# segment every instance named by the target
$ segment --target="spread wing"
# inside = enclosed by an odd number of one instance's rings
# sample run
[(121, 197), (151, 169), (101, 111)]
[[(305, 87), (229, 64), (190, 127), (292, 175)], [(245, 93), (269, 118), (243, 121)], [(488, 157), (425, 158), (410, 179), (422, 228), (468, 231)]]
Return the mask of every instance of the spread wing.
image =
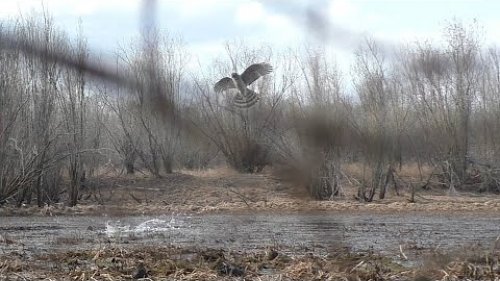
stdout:
[(219, 93), (227, 90), (232, 88), (236, 88), (236, 87), (232, 79), (228, 77), (224, 77), (226, 78), (223, 78), (214, 85), (214, 91)]
[(258, 64), (253, 64), (251, 65), (242, 73), (241, 77), (243, 81), (244, 81), (246, 85), (249, 85), (262, 76), (266, 75), (272, 72), (273, 69), (271, 65), (267, 63), (256, 63)]

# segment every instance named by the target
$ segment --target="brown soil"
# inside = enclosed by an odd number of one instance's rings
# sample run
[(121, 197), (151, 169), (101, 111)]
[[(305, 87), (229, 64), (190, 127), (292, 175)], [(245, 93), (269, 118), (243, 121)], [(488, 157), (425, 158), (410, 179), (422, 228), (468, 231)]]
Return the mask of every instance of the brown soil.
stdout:
[(397, 196), (392, 191), (388, 192), (387, 199), (367, 203), (357, 201), (354, 197), (356, 187), (343, 184), (344, 196), (328, 201), (317, 201), (310, 198), (304, 188), (278, 179), (270, 173), (256, 174), (240, 174), (224, 168), (199, 172), (184, 171), (158, 178), (145, 175), (123, 176), (108, 176), (90, 180), (85, 190), (82, 191), (82, 198), (78, 206), (70, 208), (61, 203), (41, 208), (29, 206), (18, 208), (7, 205), (0, 208), (0, 215), (45, 215), (74, 214), (100, 214), (105, 213), (117, 215), (144, 214), (153, 214), (169, 212), (187, 212), (196, 213), (219, 212), (275, 211), (291, 212), (300, 211), (310, 211), (409, 212), (500, 212), (500, 195), (459, 192), (453, 196), (448, 196), (446, 190), (435, 189), (430, 191), (418, 190), (415, 203), (409, 202), (409, 190), (403, 190), (403, 195)]

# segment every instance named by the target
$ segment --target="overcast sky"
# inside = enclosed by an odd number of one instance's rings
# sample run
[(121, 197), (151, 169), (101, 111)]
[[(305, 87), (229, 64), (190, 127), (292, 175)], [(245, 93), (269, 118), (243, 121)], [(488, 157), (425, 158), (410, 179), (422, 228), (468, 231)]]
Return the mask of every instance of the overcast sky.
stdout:
[[(445, 23), (455, 17), (469, 23), (476, 18), (484, 31), (484, 43), (500, 43), (500, 1), (490, 0), (352, 0), (158, 0), (156, 6), (156, 17), (158, 26), (162, 29), (181, 36), (194, 57), (198, 57), (205, 63), (224, 51), (224, 43), (236, 39), (242, 39), (256, 44), (264, 42), (279, 48), (298, 45), (305, 41), (324, 44), (330, 48), (340, 62), (353, 51), (364, 35), (369, 35), (386, 44), (407, 43), (419, 39), (428, 39), (435, 40), (441, 37)], [(13, 18), (20, 14), (26, 15), (33, 11), (40, 11), (43, 6), (52, 14), (57, 25), (71, 34), (75, 34), (80, 17), (90, 46), (94, 50), (108, 52), (116, 48), (117, 44), (128, 42), (139, 34), (142, 2), (138, 0), (44, 0), (1, 0), (0, 5), (0, 18)]]

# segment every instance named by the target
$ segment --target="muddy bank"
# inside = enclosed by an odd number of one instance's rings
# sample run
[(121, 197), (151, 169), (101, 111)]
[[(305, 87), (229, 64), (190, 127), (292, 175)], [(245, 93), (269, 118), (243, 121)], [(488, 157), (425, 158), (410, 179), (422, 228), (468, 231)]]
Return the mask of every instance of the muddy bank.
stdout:
[(86, 215), (97, 215), (101, 214), (116, 215), (157, 215), (174, 212), (198, 214), (221, 213), (276, 212), (284, 213), (297, 212), (345, 212), (410, 213), (473, 213), (484, 214), (500, 212), (500, 199), (488, 197), (469, 198), (471, 197), (426, 196), (426, 199), (412, 203), (403, 198), (376, 201), (371, 203), (362, 203), (351, 200), (338, 199), (331, 201), (319, 201), (284, 199), (278, 198), (264, 201), (244, 202), (238, 202), (236, 198), (231, 201), (223, 201), (223, 199), (216, 199), (210, 202), (168, 203), (164, 202), (138, 203), (107, 204), (103, 205), (90, 203), (82, 203), (75, 207), (68, 207), (63, 204), (57, 204), (40, 208), (31, 206), (17, 208), (10, 206), (0, 207), (0, 216), (23, 216)]
[(381, 213), (402, 212), (447, 212), (451, 213), (462, 212), (496, 213), (500, 211), (500, 197), (496, 195), (459, 192), (454, 196), (448, 196), (444, 190), (418, 191), (414, 204), (409, 201), (408, 190), (401, 190), (400, 197), (388, 192), (387, 199), (374, 201), (370, 203), (360, 202), (353, 199), (357, 188), (345, 185), (342, 196), (329, 201), (313, 201), (303, 188), (281, 181), (269, 174), (241, 174), (221, 169), (190, 174), (176, 173), (160, 178), (154, 178), (146, 176), (123, 176), (105, 177), (81, 191), (81, 199), (78, 206), (70, 208), (61, 203), (40, 208), (32, 206), (15, 207), (13, 202), (0, 206), (0, 216), (39, 215), (45, 216), (60, 215), (97, 215), (101, 214), (116, 215), (153, 215), (177, 212), (197, 214), (204, 213), (223, 213), (268, 212), (272, 211), (287, 212), (329, 211), (334, 212), (377, 212)]

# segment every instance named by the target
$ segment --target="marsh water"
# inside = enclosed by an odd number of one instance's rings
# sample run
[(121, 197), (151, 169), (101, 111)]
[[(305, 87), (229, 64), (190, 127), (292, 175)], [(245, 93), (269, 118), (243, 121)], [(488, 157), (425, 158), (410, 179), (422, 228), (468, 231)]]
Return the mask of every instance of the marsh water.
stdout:
[(340, 248), (347, 248), (353, 251), (368, 251), (390, 255), (399, 255), (400, 244), (407, 255), (418, 255), (419, 251), (443, 250), (445, 251), (458, 250), (468, 247), (487, 250), (492, 248), (500, 232), (500, 215), (456, 214), (414, 214), (410, 213), (392, 214), (346, 213), (317, 213), (259, 214), (220, 214), (192, 215), (172, 214), (157, 216), (137, 216), (123, 217), (101, 216), (15, 217), (0, 217), (0, 254), (15, 251), (40, 254), (61, 250), (94, 249), (110, 245), (122, 247), (164, 246), (169, 245), (206, 247), (248, 251), (270, 247), (277, 247), (290, 253), (318, 252), (327, 253)]

